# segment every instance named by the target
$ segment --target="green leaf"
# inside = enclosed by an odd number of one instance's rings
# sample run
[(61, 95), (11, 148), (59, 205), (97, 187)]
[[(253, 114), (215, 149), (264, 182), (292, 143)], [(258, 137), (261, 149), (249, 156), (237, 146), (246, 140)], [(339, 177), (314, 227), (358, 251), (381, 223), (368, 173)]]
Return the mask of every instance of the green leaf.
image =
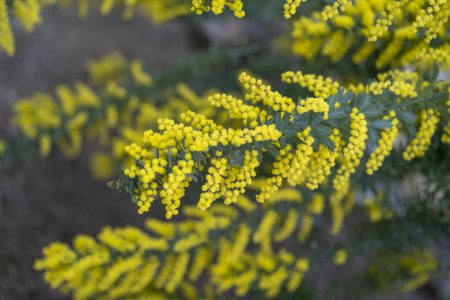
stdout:
[(363, 112), (366, 118), (376, 118), (380, 116), (383, 112), (383, 108), (379, 107), (375, 105), (373, 105), (368, 109)]
[(369, 123), (369, 127), (377, 129), (385, 129), (391, 127), (391, 121), (389, 120), (376, 120)]
[(408, 124), (415, 124), (416, 119), (416, 115), (411, 112), (407, 111), (401, 111), (397, 112), (397, 115), (401, 122)]
[(346, 117), (347, 117), (347, 113), (343, 110), (341, 109), (337, 109), (339, 110), (334, 110), (329, 113), (329, 118), (334, 120), (339, 119)]
[(271, 144), (268, 144), (264, 146), (264, 149), (274, 158), (278, 157), (279, 155), (279, 153), (275, 147)]
[(230, 165), (233, 166), (242, 166), (244, 157), (243, 156), (241, 152), (237, 149), (233, 151), (228, 155)]
[[(347, 91), (344, 95), (343, 93), (342, 99), (341, 97), (340, 103), (346, 103), (348, 102), (355, 96), (353, 92), (351, 91)], [(342, 89), (342, 93), (344, 92), (343, 88), (340, 89)]]
[(326, 138), (330, 136), (331, 134), (331, 130), (329, 127), (323, 126), (314, 126), (316, 127), (312, 127), (312, 134), (318, 136), (316, 137)]
[(360, 106), (359, 107), (360, 111), (364, 113), (370, 106), (372, 101), (372, 97), (371, 96), (364, 93), (364, 94), (361, 95), (360, 104), (359, 102)]
[(283, 134), (283, 136), (288, 137), (296, 137), (298, 132), (301, 131), (294, 128), (287, 128), (289, 129), (285, 129), (281, 130)]
[(373, 128), (369, 128), (368, 131), (368, 139), (369, 147), (374, 148), (376, 148), (378, 143), (379, 137), (378, 131), (377, 130)]
[(334, 142), (331, 140), (329, 136), (324, 136), (326, 137), (318, 137), (318, 143), (321, 144), (325, 145), (328, 149), (333, 150), (334, 150), (336, 146)]

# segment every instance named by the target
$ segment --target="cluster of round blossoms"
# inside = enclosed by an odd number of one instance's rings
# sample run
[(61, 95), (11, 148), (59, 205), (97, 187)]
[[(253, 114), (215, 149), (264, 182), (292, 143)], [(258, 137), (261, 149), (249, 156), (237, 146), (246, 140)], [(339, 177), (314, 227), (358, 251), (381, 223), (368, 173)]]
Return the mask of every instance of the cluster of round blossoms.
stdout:
[(225, 8), (229, 8), (233, 12), (236, 17), (241, 18), (245, 16), (245, 12), (243, 10), (243, 4), (242, 0), (192, 0), (191, 11), (195, 13), (200, 15), (204, 13), (210, 11), (217, 15), (223, 13)]
[(343, 160), (341, 165), (337, 172), (336, 176), (333, 180), (333, 184), (336, 190), (340, 190), (348, 180), (351, 174), (353, 174), (358, 166), (362, 157), (363, 157), (366, 144), (366, 139), (368, 138), (367, 131), (368, 133), (367, 122), (365, 116), (354, 106), (350, 115), (350, 126), (351, 130), (348, 144), (342, 149), (343, 155)]
[[(271, 170), (272, 176), (266, 179), (256, 197), (257, 202), (265, 202), (285, 183), (292, 186), (303, 185), (312, 190), (318, 189), (332, 173), (334, 193), (332, 207), (335, 223), (333, 232), (337, 232), (348, 209), (342, 202), (349, 188), (350, 176), (355, 173), (360, 164), (366, 149), (370, 122), (377, 121), (383, 124), (390, 122), (390, 126), (380, 128), (378, 143), (368, 159), (366, 169), (368, 174), (374, 173), (393, 149), (395, 140), (400, 130), (400, 122), (395, 111), (391, 111), (386, 115), (364, 115), (368, 105), (383, 105), (363, 103), (369, 98), (381, 97), (387, 91), (400, 102), (417, 96), (417, 77), (415, 73), (405, 72), (393, 72), (382, 74), (370, 85), (353, 87), (355, 94), (344, 92), (351, 97), (343, 96), (337, 83), (329, 78), (297, 72), (286, 72), (281, 76), (284, 81), (306, 87), (316, 96), (299, 99), (297, 106), (291, 98), (283, 95), (262, 81), (244, 72), (238, 78), (244, 93), (244, 101), (228, 94), (214, 94), (207, 99), (212, 105), (226, 110), (229, 117), (240, 122), (233, 122), (234, 128), (217, 124), (206, 116), (189, 110), (181, 114), (181, 123), (170, 119), (158, 119), (158, 131), (149, 130), (145, 132), (141, 142), (129, 145), (124, 150), (134, 159), (135, 164), (125, 169), (124, 173), (129, 179), (127, 189), (133, 196), (139, 207), (139, 213), (147, 212), (156, 198), (165, 206), (167, 219), (177, 214), (186, 190), (192, 181), (203, 180), (198, 206), (202, 210), (209, 208), (216, 200), (222, 199), (226, 205), (236, 202), (246, 191), (247, 186), (251, 184), (264, 157), (269, 153), (274, 159)], [(423, 155), (428, 148), (439, 121), (439, 114), (433, 110), (421, 111), (420, 126), (417, 135), (406, 149), (404, 156), (407, 160)], [(333, 97), (333, 105), (329, 105), (329, 98)], [(331, 171), (337, 164), (337, 172)], [(306, 221), (306, 229), (312, 222)]]
[(439, 112), (432, 109), (423, 110), (420, 115), (420, 126), (418, 130), (417, 136), (413, 139), (407, 147), (403, 154), (404, 160), (411, 160), (417, 157), (423, 157), (425, 154), (431, 143), (432, 138), (437, 129), (437, 126), (439, 122)]
[(388, 128), (381, 132), (379, 141), (378, 142), (378, 148), (373, 152), (372, 152), (366, 165), (366, 171), (368, 174), (372, 174), (382, 165), (384, 160), (386, 156), (390, 154), (394, 146), (395, 140), (399, 133), (399, 127), (398, 129), (399, 122), (394, 111), (391, 111), (387, 117), (384, 118), (387, 120), (391, 119), (391, 127)]

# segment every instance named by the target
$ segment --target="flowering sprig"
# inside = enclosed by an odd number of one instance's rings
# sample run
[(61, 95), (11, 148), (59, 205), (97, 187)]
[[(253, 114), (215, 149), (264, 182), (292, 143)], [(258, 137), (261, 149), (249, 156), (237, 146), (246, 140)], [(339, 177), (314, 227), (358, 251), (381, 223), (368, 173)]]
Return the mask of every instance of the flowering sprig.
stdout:
[(307, 16), (302, 16), (294, 21), (291, 34), (292, 42), (292, 52), (297, 55), (309, 60), (319, 56), (328, 58), (333, 64), (342, 61), (353, 64), (357, 67), (363, 62), (369, 64), (377, 69), (410, 65), (423, 68), (429, 68), (437, 64), (442, 68), (448, 68), (448, 57), (449, 50), (448, 43), (445, 42), (450, 10), (448, 1), (403, 1), (399, 0), (379, 2), (364, 0), (346, 1), (335, 1), (332, 5), (326, 6), (324, 10), (311, 13)]
[[(43, 250), (45, 256), (34, 264), (36, 269), (45, 271), (44, 277), (53, 287), (69, 292), (77, 299), (88, 299), (94, 297), (106, 297), (110, 299), (134, 296), (146, 297), (156, 294), (196, 299), (202, 295), (221, 295), (232, 289), (237, 296), (244, 296), (251, 290), (259, 290), (268, 297), (275, 297), (280, 291), (285, 289), (291, 292), (297, 289), (310, 266), (308, 258), (297, 255), (287, 248), (278, 249), (282, 242), (302, 231), (301, 215), (298, 211), (305, 207), (305, 216), (315, 219), (322, 212), (324, 205), (324, 198), (317, 195), (310, 199), (304, 199), (300, 193), (292, 189), (285, 189), (276, 193), (271, 201), (259, 208), (244, 196), (241, 195), (236, 207), (217, 205), (207, 211), (200, 211), (197, 207), (187, 206), (183, 207), (183, 213), (188, 219), (178, 222), (166, 222), (150, 219), (146, 221), (146, 231), (134, 227), (114, 228), (106, 227), (98, 234), (97, 239), (82, 234), (75, 238), (72, 246), (60, 243), (51, 244)], [(207, 283), (202, 285), (203, 278), (208, 278)]]
[[(338, 161), (337, 171), (333, 178), (334, 189), (346, 191), (351, 176), (359, 166), (367, 145), (386, 156), (395, 138), (390, 138), (390, 147), (382, 149), (377, 146), (380, 142), (378, 136), (390, 127), (402, 125), (408, 131), (415, 130), (413, 112), (418, 112), (424, 104), (440, 106), (447, 100), (446, 90), (440, 83), (435, 86), (427, 82), (422, 82), (415, 73), (398, 71), (379, 75), (377, 80), (352, 92), (341, 88), (337, 90), (323, 87), (332, 83), (318, 76), (315, 80), (327, 82), (319, 85), (307, 85), (314, 93), (321, 89), (321, 95), (327, 97), (327, 102), (320, 98), (299, 99), (295, 110), (292, 99), (275, 91), (261, 80), (244, 73), (239, 76), (247, 103), (229, 95), (219, 94), (211, 97), (211, 102), (229, 111), (229, 117), (243, 121), (240, 129), (219, 127), (213, 121), (197, 115), (189, 122), (209, 124), (208, 130), (168, 120), (159, 120), (160, 133), (150, 130), (145, 133), (142, 142), (132, 144), (126, 148), (127, 153), (135, 159), (135, 165), (125, 169), (125, 179), (118, 185), (129, 192), (139, 207), (140, 214), (147, 211), (156, 199), (160, 199), (166, 210), (167, 219), (177, 214), (185, 191), (191, 181), (206, 178), (198, 204), (199, 208), (206, 209), (217, 199), (223, 197), (226, 204), (234, 203), (238, 196), (245, 193), (246, 185), (250, 184), (257, 173), (257, 167), (270, 155), (275, 161), (271, 172), (273, 176), (268, 178), (266, 184), (256, 198), (259, 202), (263, 202), (285, 182), (293, 186), (307, 182), (309, 187), (314, 188), (326, 179), (323, 174), (331, 174), (330, 168)], [(425, 137), (420, 134), (416, 137), (424, 146), (419, 149), (409, 150), (421, 156), (435, 130)], [(313, 173), (307, 171), (312, 157), (316, 157), (311, 163), (323, 166), (322, 176), (314, 180)], [(304, 75), (300, 73), (292, 78), (293, 71), (281, 77), (290, 83), (304, 83), (297, 78)], [(322, 158), (323, 162), (314, 154), (322, 145), (331, 152)], [(398, 116), (393, 125), (387, 117)], [(383, 159), (377, 154), (378, 159), (377, 168)], [(434, 130), (440, 119), (433, 121)], [(335, 201), (339, 206), (340, 200)]]
[[(57, 148), (70, 158), (77, 157), (87, 141), (97, 140), (103, 151), (92, 154), (91, 167), (95, 177), (105, 179), (116, 173), (116, 166), (126, 163), (127, 156), (124, 149), (127, 144), (141, 139), (141, 134), (148, 128), (156, 125), (158, 117), (178, 118), (180, 113), (192, 108), (206, 116), (212, 116), (225, 121), (227, 116), (216, 114), (215, 108), (206, 105), (208, 92), (204, 95), (199, 95), (182, 82), (168, 87), (154, 85), (154, 81), (159, 81), (148, 74), (139, 60), (128, 60), (114, 53), (91, 61), (88, 65), (89, 83), (77, 82), (71, 86), (62, 84), (55, 89), (55, 95), (48, 93), (38, 93), (15, 101), (12, 123), (20, 130), (21, 135), (15, 139), (7, 140), (4, 160), (11, 161), (31, 153), (46, 157), (53, 149)], [(160, 103), (162, 93), (169, 101)], [(21, 145), (26, 141), (27, 145)]]
[[(392, 214), (380, 217), (372, 208), (369, 212), (375, 217), (370, 227), (352, 227), (355, 236), (344, 246), (332, 238), (331, 243), (321, 242), (318, 237), (320, 226), (314, 226), (318, 218), (322, 224), (327, 214), (325, 195), (321, 192), (307, 192), (303, 193), (291, 188), (283, 188), (275, 193), (264, 205), (257, 205), (245, 196), (241, 196), (234, 206), (216, 205), (204, 212), (193, 206), (184, 206), (182, 210), (187, 219), (179, 221), (160, 221), (152, 218), (145, 222), (145, 230), (130, 226), (117, 228), (105, 227), (95, 238), (87, 235), (76, 236), (71, 245), (55, 242), (43, 249), (44, 257), (35, 261), (35, 268), (44, 272), (44, 278), (51, 286), (80, 300), (101, 297), (120, 299), (124, 297), (152, 297), (197, 299), (203, 297), (227, 298), (232, 292), (237, 298), (256, 293), (262, 297), (271, 298), (296, 292), (310, 269), (315, 271), (333, 263), (339, 268), (353, 257), (366, 251), (379, 258), (386, 254), (386, 246), (394, 247), (415, 241), (418, 245), (423, 239), (446, 233), (447, 225), (430, 223), (423, 229), (423, 219), (413, 215), (394, 219)], [(409, 269), (416, 266), (420, 274), (410, 273), (406, 277), (405, 287), (416, 287), (428, 281), (438, 266), (436, 260), (429, 256), (415, 255), (415, 263), (403, 265)], [(354, 202), (354, 192), (344, 197), (340, 194), (332, 197), (342, 197), (340, 201), (346, 214)], [(418, 268), (423, 259), (433, 263), (433, 267)], [(385, 201), (382, 194), (376, 202), (383, 213), (387, 208), (380, 206), (380, 201)], [(402, 260), (408, 260), (412, 256), (401, 254)], [(255, 182), (252, 188), (260, 189), (260, 183)], [(404, 227), (405, 233), (391, 229)], [(405, 277), (397, 275), (394, 280), (400, 280)], [(340, 213), (332, 208), (331, 214)], [(388, 265), (399, 262), (391, 260)]]

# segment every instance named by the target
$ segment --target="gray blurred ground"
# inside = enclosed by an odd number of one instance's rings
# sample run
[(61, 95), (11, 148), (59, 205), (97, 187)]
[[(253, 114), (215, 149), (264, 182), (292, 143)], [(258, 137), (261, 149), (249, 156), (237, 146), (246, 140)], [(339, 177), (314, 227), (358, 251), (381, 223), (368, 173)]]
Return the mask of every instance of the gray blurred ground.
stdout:
[[(103, 226), (140, 225), (143, 220), (136, 214), (134, 206), (125, 195), (109, 190), (103, 182), (91, 179), (86, 158), (82, 157), (70, 161), (54, 152), (50, 157), (21, 163), (9, 169), (0, 171), (0, 300), (27, 299), (61, 299), (43, 281), (40, 273), (33, 271), (33, 261), (41, 255), (41, 248), (50, 242), (56, 240), (68, 242), (78, 233), (96, 234)], [(61, 10), (57, 8), (50, 8), (44, 12), (44, 23), (30, 34), (26, 34), (15, 24), (17, 53), (12, 59), (0, 53), (0, 136), (11, 136), (15, 134), (9, 123), (13, 101), (37, 91), (51, 91), (58, 83), (69, 83), (86, 77), (84, 66), (87, 60), (113, 51), (121, 53), (130, 58), (139, 57), (155, 70), (167, 67), (194, 51), (195, 45), (191, 44), (188, 29), (180, 23), (173, 22), (162, 26), (151, 25), (147, 19), (137, 17), (130, 21), (124, 21), (118, 16), (100, 17), (94, 14), (82, 22), (73, 10)]]

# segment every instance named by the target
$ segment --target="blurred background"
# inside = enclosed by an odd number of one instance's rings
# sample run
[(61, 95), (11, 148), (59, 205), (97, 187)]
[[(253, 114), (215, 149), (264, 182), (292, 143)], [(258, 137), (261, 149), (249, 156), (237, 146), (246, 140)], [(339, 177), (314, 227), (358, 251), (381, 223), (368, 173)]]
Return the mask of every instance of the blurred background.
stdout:
[[(69, 242), (77, 233), (96, 234), (103, 226), (142, 225), (144, 218), (136, 214), (135, 205), (130, 201), (128, 196), (109, 189), (104, 181), (97, 181), (91, 176), (86, 153), (92, 151), (87, 145), (80, 156), (72, 160), (65, 158), (56, 150), (48, 157), (22, 161), (9, 168), (0, 170), (0, 299), (61, 299), (61, 295), (54, 292), (44, 282), (40, 273), (33, 270), (34, 260), (40, 256), (42, 247), (55, 240)], [(0, 131), (3, 136), (13, 136), (17, 133), (12, 131), (9, 120), (12, 114), (12, 103), (16, 100), (30, 95), (36, 91), (52, 92), (55, 86), (62, 83), (69, 83), (86, 78), (85, 63), (90, 59), (112, 52), (118, 52), (129, 58), (139, 57), (150, 68), (156, 70), (167, 68), (198, 50), (199, 44), (184, 24), (175, 21), (156, 26), (151, 24), (147, 18), (137, 16), (129, 21), (123, 21), (119, 14), (101, 17), (93, 12), (86, 20), (80, 20), (75, 9), (63, 9), (52, 7), (43, 11), (43, 24), (30, 34), (25, 33), (14, 23), (17, 51), (13, 58), (0, 53)]]

